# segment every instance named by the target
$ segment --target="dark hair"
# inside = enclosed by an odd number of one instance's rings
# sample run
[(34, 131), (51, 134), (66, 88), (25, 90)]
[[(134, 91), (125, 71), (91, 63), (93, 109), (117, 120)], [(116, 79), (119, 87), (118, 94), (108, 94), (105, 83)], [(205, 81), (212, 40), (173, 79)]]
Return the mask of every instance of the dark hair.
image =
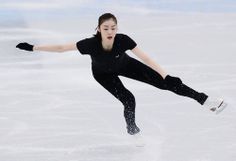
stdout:
[(100, 29), (101, 24), (105, 21), (111, 19), (113, 19), (116, 24), (117, 24), (117, 20), (115, 16), (113, 14), (109, 13), (104, 13), (106, 14), (101, 15), (98, 20), (98, 25), (95, 30), (97, 30), (97, 32), (94, 36), (98, 38), (100, 41), (101, 39), (101, 34), (98, 30), (99, 27)]

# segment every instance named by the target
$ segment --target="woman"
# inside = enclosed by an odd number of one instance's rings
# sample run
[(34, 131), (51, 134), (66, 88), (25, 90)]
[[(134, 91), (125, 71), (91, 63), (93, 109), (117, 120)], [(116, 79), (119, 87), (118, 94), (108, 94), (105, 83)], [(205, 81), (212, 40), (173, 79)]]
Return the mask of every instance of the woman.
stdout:
[[(87, 54), (91, 56), (92, 62), (92, 72), (95, 79), (100, 84), (108, 91), (119, 100), (121, 101), (124, 106), (124, 115), (127, 125), (127, 132), (132, 135), (139, 133), (140, 130), (135, 123), (135, 99), (133, 95), (129, 90), (125, 88), (118, 76), (122, 76), (144, 82), (164, 90), (168, 90), (180, 95), (189, 97), (195, 100), (202, 105), (204, 105), (216, 113), (220, 111), (225, 107), (222, 99), (210, 99), (206, 94), (198, 92), (190, 88), (183, 83), (180, 78), (171, 76), (142, 51), (138, 48), (136, 43), (128, 36), (124, 34), (117, 34), (117, 19), (112, 13), (105, 13), (99, 17), (96, 35), (90, 38), (84, 39), (76, 43), (60, 45), (50, 45), (38, 46), (25, 43), (21, 43), (16, 46), (17, 48), (29, 51), (67, 52), (65, 51), (78, 50), (82, 54)], [(129, 50), (144, 62), (144, 63), (130, 57), (125, 52)]]

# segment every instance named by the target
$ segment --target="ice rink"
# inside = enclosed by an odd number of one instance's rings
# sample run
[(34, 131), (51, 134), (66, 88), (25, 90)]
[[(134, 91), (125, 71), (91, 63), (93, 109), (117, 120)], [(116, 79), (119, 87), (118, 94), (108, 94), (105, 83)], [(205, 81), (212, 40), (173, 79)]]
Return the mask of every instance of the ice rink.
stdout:
[[(124, 84), (134, 95), (136, 99), (136, 121), (142, 132), (142, 137), (145, 147), (135, 147), (135, 139), (126, 133), (125, 122), (123, 116), (123, 105), (99, 85), (93, 78), (91, 73), (89, 56), (83, 56), (77, 51), (62, 53), (34, 52), (21, 51), (15, 48), (16, 44), (25, 41), (36, 45), (51, 44), (61, 44), (69, 42), (76, 42), (95, 33), (98, 17), (104, 10), (91, 14), (80, 15), (71, 18), (72, 12), (59, 15), (46, 14), (36, 8), (31, 10), (23, 8), (11, 14), (12, 9), (8, 8), (1, 11), (0, 36), (0, 161), (236, 161), (236, 61), (236, 13), (166, 12), (149, 13), (146, 9), (136, 13), (117, 9), (113, 11), (118, 19), (119, 33), (125, 33), (135, 40), (139, 47), (143, 50), (172, 75), (181, 77), (184, 83), (195, 89), (206, 93), (211, 96), (224, 98), (229, 105), (221, 114), (216, 115), (204, 108), (195, 101), (185, 97), (181, 97), (167, 91), (163, 91), (146, 84), (125, 78), (120, 77)], [(131, 52), (127, 52), (130, 56), (134, 57)], [(104, 11), (111, 11), (107, 7)], [(31, 11), (35, 15), (28, 15)], [(35, 13), (37, 10), (41, 17)]]

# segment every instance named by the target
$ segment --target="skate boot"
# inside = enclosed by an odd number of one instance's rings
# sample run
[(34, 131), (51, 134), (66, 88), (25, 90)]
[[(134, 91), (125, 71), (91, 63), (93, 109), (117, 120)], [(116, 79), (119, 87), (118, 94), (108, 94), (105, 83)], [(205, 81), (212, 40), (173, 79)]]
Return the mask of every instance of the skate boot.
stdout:
[(131, 111), (125, 111), (124, 114), (127, 126), (126, 125), (127, 131), (130, 135), (134, 135), (140, 132), (140, 130), (137, 126), (135, 122), (135, 112)]
[(134, 135), (140, 132), (140, 130), (137, 126), (136, 124), (132, 125), (127, 125), (127, 131), (130, 135)]
[(204, 103), (203, 105), (208, 108), (213, 112), (216, 114), (218, 114), (224, 110), (226, 108), (227, 104), (227, 102), (226, 104), (222, 98), (213, 99), (215, 98), (208, 97)]

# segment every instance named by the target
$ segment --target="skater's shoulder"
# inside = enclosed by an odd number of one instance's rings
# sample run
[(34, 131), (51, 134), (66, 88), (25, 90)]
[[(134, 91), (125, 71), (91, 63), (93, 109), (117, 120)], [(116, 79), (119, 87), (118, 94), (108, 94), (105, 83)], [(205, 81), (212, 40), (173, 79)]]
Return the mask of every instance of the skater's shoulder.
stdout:
[(90, 45), (94, 45), (99, 43), (99, 41), (97, 37), (95, 36), (90, 36), (92, 37), (87, 37), (82, 39), (77, 42), (78, 43), (80, 43)]
[(94, 43), (99, 42), (99, 40), (97, 36), (93, 36), (85, 38), (87, 41)]
[(126, 34), (122, 33), (117, 33), (116, 35), (116, 39), (118, 42), (122, 42), (126, 43), (130, 44), (128, 43), (135, 41), (131, 38), (129, 38), (131, 37)]
[(120, 39), (124, 39), (124, 38), (128, 37), (128, 35), (123, 33), (117, 33), (116, 36), (116, 38)]

